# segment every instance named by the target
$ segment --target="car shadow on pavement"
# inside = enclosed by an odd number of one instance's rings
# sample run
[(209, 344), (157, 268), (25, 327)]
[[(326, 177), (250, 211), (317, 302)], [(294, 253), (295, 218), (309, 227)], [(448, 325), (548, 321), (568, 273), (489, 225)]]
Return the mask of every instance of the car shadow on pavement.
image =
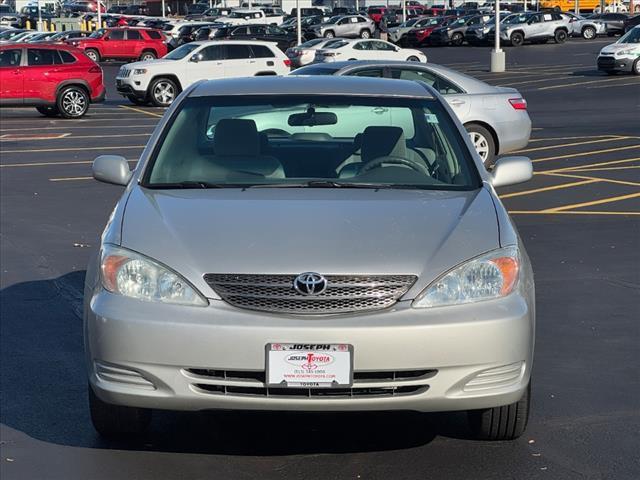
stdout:
[(341, 453), (406, 449), (428, 444), (437, 436), (471, 439), (464, 413), (422, 414), (412, 412), (328, 413), (238, 412), (213, 411), (201, 412), (177, 412), (155, 411), (151, 429), (141, 437), (124, 440), (105, 440), (92, 429), (87, 406), (87, 385), (84, 364), (81, 314), (84, 271), (77, 271), (52, 279), (14, 284), (0, 290), (0, 374), (2, 381), (0, 422), (41, 441), (70, 446), (110, 449), (243, 455), (282, 455), (306, 453)]

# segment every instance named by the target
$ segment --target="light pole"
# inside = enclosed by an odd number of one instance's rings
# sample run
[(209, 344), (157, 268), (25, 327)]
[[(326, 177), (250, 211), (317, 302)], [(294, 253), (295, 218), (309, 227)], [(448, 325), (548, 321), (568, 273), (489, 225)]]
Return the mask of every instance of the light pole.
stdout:
[(505, 72), (505, 53), (500, 47), (500, 8), (499, 1), (496, 1), (494, 9), (495, 11), (495, 44), (494, 48), (491, 52), (490, 63), (490, 72)]
[(162, 18), (166, 18), (166, 11), (165, 4), (165, 0), (162, 0), (161, 4), (162, 12)]
[(97, 21), (96, 30), (102, 28), (101, 13), (101, 1), (99, 0), (97, 0), (97, 7), (96, 5), (97, 11)]
[(297, 43), (299, 46), (302, 42), (301, 21), (301, 10), (299, 4), (299, 0), (296, 0), (296, 19), (297, 39)]
[(37, 4), (38, 10), (38, 18), (37, 31), (41, 32), (42, 30), (42, 22), (41, 9), (41, 5), (40, 0), (38, 0)]
[(406, 0), (402, 0), (402, 1), (403, 18), (402, 19), (403, 23), (407, 21), (406, 3)]

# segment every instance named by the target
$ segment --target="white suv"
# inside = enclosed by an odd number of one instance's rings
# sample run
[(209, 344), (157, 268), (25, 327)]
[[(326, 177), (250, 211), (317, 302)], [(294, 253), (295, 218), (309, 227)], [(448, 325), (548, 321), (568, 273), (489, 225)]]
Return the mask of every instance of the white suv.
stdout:
[(211, 79), (268, 75), (285, 75), (289, 73), (291, 62), (274, 43), (258, 41), (206, 41), (185, 44), (158, 60), (130, 63), (122, 67), (116, 78), (117, 91), (133, 103), (143, 105), (151, 102), (154, 106), (167, 107), (172, 103), (181, 91), (194, 82), (205, 79)]

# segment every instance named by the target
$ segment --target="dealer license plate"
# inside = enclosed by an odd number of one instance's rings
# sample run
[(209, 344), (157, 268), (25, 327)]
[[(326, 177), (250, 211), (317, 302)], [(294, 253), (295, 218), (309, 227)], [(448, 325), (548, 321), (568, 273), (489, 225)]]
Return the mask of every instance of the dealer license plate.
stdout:
[(266, 346), (266, 362), (267, 384), (271, 387), (312, 388), (325, 388), (348, 387), (352, 386), (353, 358), (353, 346), (345, 344), (311, 344), (271, 343)]

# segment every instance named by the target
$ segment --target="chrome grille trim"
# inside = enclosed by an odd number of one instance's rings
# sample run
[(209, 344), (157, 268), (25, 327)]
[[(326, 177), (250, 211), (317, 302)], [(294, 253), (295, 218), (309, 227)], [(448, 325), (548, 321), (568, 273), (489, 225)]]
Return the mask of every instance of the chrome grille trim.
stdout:
[(184, 368), (182, 373), (190, 383), (191, 389), (196, 392), (209, 395), (256, 397), (275, 397), (308, 398), (325, 397), (342, 398), (365, 397), (392, 397), (421, 394), (429, 389), (428, 379), (433, 378), (439, 372), (435, 369), (429, 369), (398, 371), (354, 371), (354, 385), (349, 388), (337, 388), (319, 389), (267, 387), (265, 383), (265, 371), (238, 371), (198, 368)]
[(332, 314), (383, 309), (391, 306), (408, 291), (418, 277), (411, 275), (330, 275), (324, 276), (328, 282), (327, 290), (318, 295), (303, 296), (292, 287), (296, 275), (216, 274), (206, 274), (204, 278), (211, 288), (226, 302), (236, 307), (240, 308), (278, 313), (303, 314)]
[(119, 71), (118, 75), (116, 76), (119, 78), (128, 78), (130, 75), (132, 71), (132, 70), (125, 67), (122, 67)]

